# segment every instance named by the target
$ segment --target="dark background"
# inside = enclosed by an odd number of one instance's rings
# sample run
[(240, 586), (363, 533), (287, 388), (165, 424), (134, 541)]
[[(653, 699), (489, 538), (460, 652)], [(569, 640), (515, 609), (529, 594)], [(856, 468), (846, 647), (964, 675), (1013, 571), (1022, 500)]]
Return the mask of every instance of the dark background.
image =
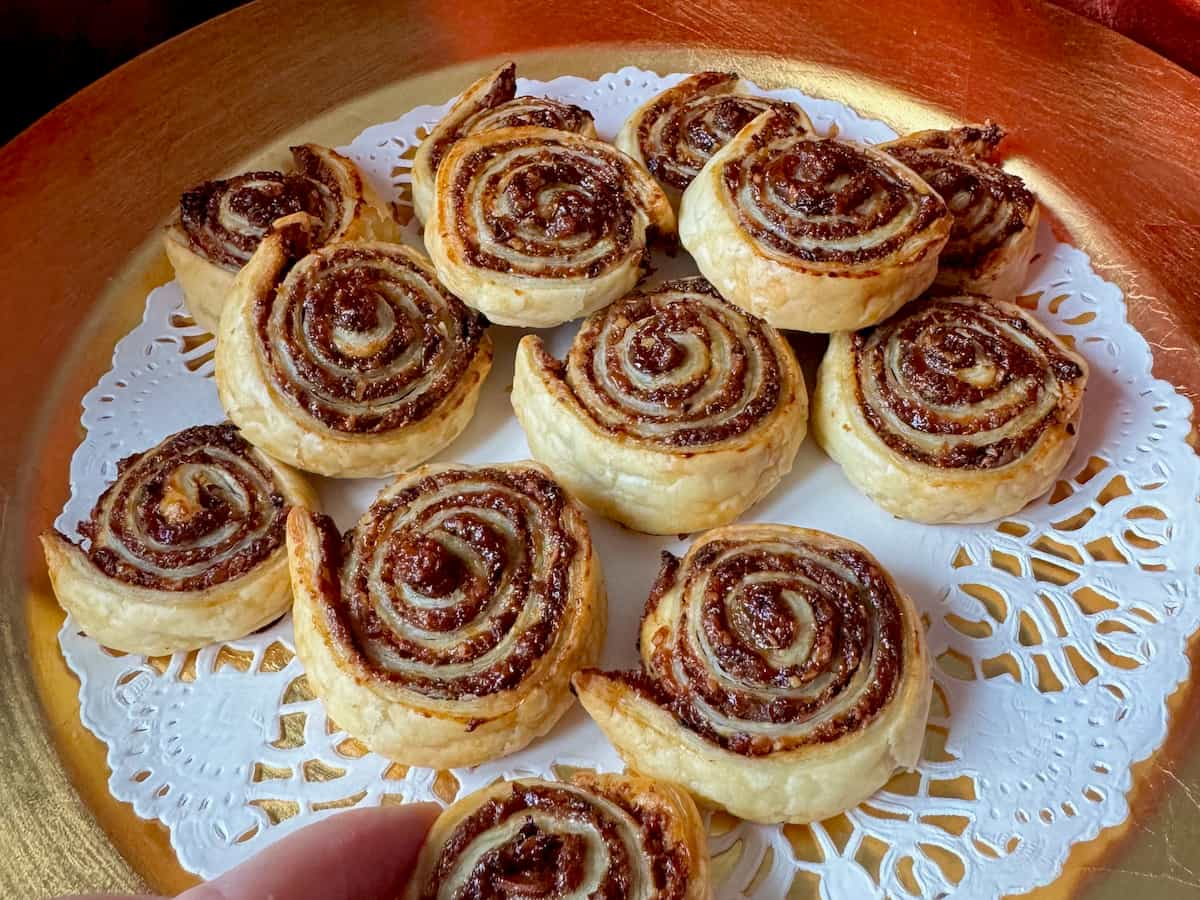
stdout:
[[(5, 142), (64, 99), (130, 58), (178, 33), (241, 4), (227, 0), (84, 0), (0, 0), (0, 82), (8, 87), (0, 119), (0, 143)], [(1057, 0), (1060, 4), (1110, 26), (1200, 74), (1200, 0)], [(913, 2), (913, 15), (919, 15), (920, 2)], [(437, 0), (407, 0), (411, 2), (433, 2)]]
[(0, 83), (6, 86), (3, 108), (0, 112), (0, 144), (6, 141), (74, 93), (131, 58), (166, 39), (241, 4), (225, 0), (73, 0), (0, 0)]

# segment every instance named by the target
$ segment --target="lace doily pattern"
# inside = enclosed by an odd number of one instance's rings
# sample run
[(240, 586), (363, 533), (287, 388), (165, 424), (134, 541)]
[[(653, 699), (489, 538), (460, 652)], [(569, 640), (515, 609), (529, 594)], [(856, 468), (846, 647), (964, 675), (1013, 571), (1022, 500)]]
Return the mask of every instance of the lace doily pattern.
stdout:
[[(1159, 748), (1167, 732), (1166, 698), (1189, 673), (1185, 645), (1200, 623), (1200, 520), (1195, 507), (1200, 464), (1188, 443), (1190, 404), (1167, 383), (1152, 377), (1149, 346), (1128, 323), (1122, 295), (1093, 272), (1084, 254), (1060, 243), (1043, 226), (1022, 304), (1086, 357), (1092, 369), (1077, 451), (1053, 492), (1004, 522), (937, 528), (894, 520), (857, 494), (810, 440), (803, 446), (792, 474), (743, 520), (791, 523), (831, 531), (863, 544), (892, 572), (928, 621), (929, 646), (936, 661), (933, 705), (919, 770), (897, 776), (871, 800), (827, 822), (782, 828), (748, 825), (719, 814), (710, 819), (710, 843), (720, 898), (835, 897), (1001, 897), (1053, 881), (1073, 845), (1127, 819), (1131, 765)], [(445, 772), (396, 766), (368, 752), (324, 716), (292, 651), (290, 619), (245, 639), (174, 657), (149, 659), (106, 652), (67, 620), (59, 640), (68, 663), (79, 676), (82, 721), (107, 744), (111, 791), (143, 816), (165, 822), (182, 865), (211, 878), (333, 809), (454, 796), (504, 777), (546, 777), (575, 768), (619, 771), (620, 759), (577, 707), (550, 734), (519, 754), (472, 769)], [(211, 344), (202, 343), (173, 283), (150, 292), (143, 322), (115, 348), (113, 368), (84, 399), (86, 438), (71, 461), (72, 494), (57, 524), (68, 535), (115, 474), (116, 461), (186, 426), (223, 419), (211, 374)], [(529, 453), (505, 396), (517, 333), (496, 328), (496, 367), (472, 425), (441, 459), (475, 463), (520, 459)], [(631, 110), (681, 78), (626, 68), (593, 82), (568, 76), (519, 88), (591, 110), (600, 136), (611, 139)], [(422, 106), (394, 121), (369, 128), (342, 152), (356, 160), (379, 191), (408, 205), (408, 172), (416, 145), (446, 107)], [(645, 596), (664, 548), (680, 554), (689, 541), (635, 535), (591, 515), (597, 554), (623, 562), (608, 569), (609, 597)], [(876, 143), (895, 137), (887, 125), (862, 119), (843, 105), (783, 89), (768, 95), (802, 104), (818, 131)], [(639, 609), (613, 602), (603, 668), (632, 668)], [(366, 506), (381, 482), (322, 482), (325, 508), (346, 528)], [(654, 283), (695, 273), (683, 256), (655, 260)], [(574, 326), (549, 333), (551, 352), (566, 353)], [(415, 220), (405, 227), (406, 241), (420, 243)]]

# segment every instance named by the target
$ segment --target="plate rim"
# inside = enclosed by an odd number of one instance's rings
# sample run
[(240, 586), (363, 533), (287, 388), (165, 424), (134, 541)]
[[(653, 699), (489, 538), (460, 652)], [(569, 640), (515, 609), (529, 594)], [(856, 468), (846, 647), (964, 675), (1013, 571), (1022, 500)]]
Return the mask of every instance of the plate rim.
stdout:
[[(207, 59), (252, 47), (262, 27), (286, 21), (280, 45), (311, 48), (312, 39), (293, 18), (332, 28), (369, 8), (364, 3), (306, 4), (311, 17), (278, 0), (264, 0), (225, 14), (138, 57), (63, 103), (0, 150), (0, 196), (0, 275), (10, 287), (10, 301), (0, 306), (0, 321), (12, 335), (39, 328), (43, 339), (13, 353), (0, 384), (0, 408), (31, 423), (0, 442), (0, 473), (7, 477), (3, 581), (0, 585), (0, 627), (7, 649), (0, 661), (13, 701), (0, 706), (0, 755), (11, 771), (40, 773), (38, 785), (0, 778), (0, 800), (11, 813), (0, 827), (0, 848), (29, 857), (0, 879), (18, 889), (52, 887), (29, 879), (54, 860), (54, 890), (145, 889), (145, 883), (120, 855), (80, 798), (51, 741), (38, 679), (48, 663), (23, 653), (35, 604), (46, 602), (46, 575), (33, 536), (55, 517), (54, 497), (62, 498), (78, 399), (106, 366), (110, 346), (96, 350), (117, 323), (103, 320), (113, 306), (112, 272), (141, 269), (143, 279), (162, 276), (149, 238), (172, 204), (176, 170), (205, 159), (205, 170), (225, 170), (260, 146), (275, 144), (283, 130), (318, 114), (407, 79), (458, 70), (483, 71), (508, 40), (513, 59), (535, 61), (528, 74), (540, 78), (538, 53), (602, 65), (595, 74), (629, 63), (670, 71), (644, 62), (646, 34), (631, 25), (641, 7), (632, 0), (611, 0), (587, 28), (610, 45), (574, 52), (561, 38), (588, 16), (587, 4), (560, 1), (524, 38), (503, 27), (489, 36), (471, 33), (448, 57), (421, 51), (396, 64), (359, 74), (350, 87), (288, 101), (289, 118), (278, 112), (271, 133), (240, 136), (184, 154), (135, 207), (116, 242), (69, 227), (64, 238), (43, 244), (72, 243), (87, 263), (69, 267), (77, 279), (38, 284), (32, 276), (62, 256), (62, 247), (40, 246), (31, 223), (49, 227), (62, 207), (95, 212), (114, 170), (87, 138), (116, 118), (170, 118), (172, 100)], [(807, 60), (777, 57), (777, 13), (766, 0), (740, 0), (734, 5), (754, 26), (722, 34), (718, 27), (701, 32), (691, 69), (737, 62), (744, 73), (767, 87), (796, 76), (805, 92), (822, 92), (889, 121), (966, 120), (982, 98), (967, 91), (950, 98), (932, 85), (912, 93), (920, 68), (881, 81), (877, 65), (854, 64), (852, 42), (864, 43), (862, 27), (837, 27), (839, 4), (824, 1), (793, 15), (826, 30), (827, 44), (809, 48)], [(1200, 253), (1167, 283), (1140, 260), (1148, 247), (1169, 244), (1181, 258), (1200, 240), (1185, 220), (1163, 222), (1153, 242), (1129, 248), (1117, 238), (1127, 224), (1096, 215), (1089, 197), (1066, 198), (1066, 181), (1050, 172), (1048, 201), (1071, 238), (1092, 255), (1101, 276), (1117, 282), (1130, 300), (1130, 316), (1156, 350), (1155, 373), (1180, 387), (1195, 402), (1200, 393), (1200, 311), (1189, 317), (1178, 306), (1188, 299), (1171, 286), (1200, 276)], [(1006, 50), (1002, 68), (1014, 71), (1030, 63), (1052, 66), (1047, 43), (1002, 47), (1021, 27), (1069, 39), (1099, 59), (1094, 68), (1115, 80), (1132, 75), (1121, 91), (1157, 105), (1158, 145), (1173, 147), (1176, 163), (1189, 146), (1200, 146), (1200, 80), (1134, 43), (1064, 10), (1045, 6), (989, 37), (992, 51)], [(940, 47), (997, 22), (1008, 23), (1009, 4), (988, 0), (965, 15), (947, 0), (938, 0), (921, 14), (940, 31)], [(370, 7), (415, 44), (422, 35), (444, 52), (447, 39), (464, 36), (411, 8), (384, 11)], [(459, 14), (477, 22), (526, 21), (527, 0), (491, 4), (468, 0)], [(236, 108), (215, 103), (195, 114), (191, 128), (226, 126)], [(892, 50), (929, 51), (917, 35), (900, 28), (887, 42)], [(1039, 153), (1020, 142), (1015, 168), (1040, 175)], [(1157, 194), (1196, 188), (1167, 170)], [(1100, 105), (1076, 99), (1085, 118), (1101, 126)], [(268, 74), (267, 81), (281, 84), (296, 71), (285, 66)], [(128, 168), (140, 164), (128, 144), (119, 164)], [(663, 13), (682, 30), (696, 25), (674, 13)], [(41, 363), (47, 356), (75, 362), (55, 369)], [(31, 420), (27, 413), (31, 392), (43, 405)], [(51, 824), (40, 811), (48, 807), (59, 811)], [(361, 24), (334, 33), (361, 33)], [(34, 310), (54, 322), (36, 321)], [(1111, 172), (1100, 187), (1112, 188)]]

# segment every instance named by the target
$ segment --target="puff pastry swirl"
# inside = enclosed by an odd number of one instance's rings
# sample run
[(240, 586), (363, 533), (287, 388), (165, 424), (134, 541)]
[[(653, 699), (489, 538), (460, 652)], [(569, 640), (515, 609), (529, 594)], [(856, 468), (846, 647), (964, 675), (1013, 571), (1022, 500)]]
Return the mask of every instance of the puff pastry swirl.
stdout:
[(307, 471), (335, 477), (380, 476), (401, 471), (432, 456), (458, 436), (472, 417), (493, 354), (483, 320), (440, 285), (428, 261), (412, 248), (380, 242), (339, 242), (310, 250), (313, 220), (299, 214), (280, 220), (239, 275), (222, 321), (215, 359), (217, 385), (223, 407), (251, 442), (282, 460)]
[(147, 451), (126, 458), (119, 464), (117, 479), (98, 499), (88, 520), (77, 527), (90, 544), (86, 550), (52, 529), (40, 537), (57, 599), (89, 636), (110, 648), (154, 657), (245, 636), (279, 617), (292, 602), (283, 532), (287, 513), (292, 505), (314, 506), (315, 495), (301, 476), (252, 447), (231, 424), (192, 427), (177, 433)]
[(585, 518), (577, 504), (536, 462), (475, 467), (429, 464), (405, 474), (383, 492), (344, 539), (328, 518), (296, 509), (289, 518), (287, 535), (295, 602), (296, 647), (313, 689), (337, 723), (379, 753), (404, 764), (442, 768), (473, 765), (518, 750), (549, 730), (572, 702), (568, 681), (573, 671), (598, 659), (606, 621), (603, 582)]
[(468, 136), (455, 143), (437, 169), (434, 207), (424, 230), (425, 242), (441, 280), (465, 302), (499, 324), (547, 328), (588, 314), (629, 292), (643, 273), (648, 243), (655, 235), (675, 234), (675, 218), (665, 194), (644, 168), (606, 143), (554, 129), (530, 126), (498, 129)]
[(881, 151), (843, 140), (814, 138), (786, 111), (772, 110), (760, 115), (711, 158), (682, 196), (679, 224), (681, 244), (693, 255), (701, 272), (730, 300), (780, 328), (825, 332), (863, 327), (880, 321), (927, 288), (936, 275), (938, 256), (950, 233), (951, 217), (942, 199), (910, 169)]
[(806, 132), (814, 133), (810, 121), (799, 106), (785, 101), (750, 95), (745, 84), (735, 73), (706, 71), (691, 76), (647, 101), (626, 120), (615, 141), (617, 147), (645, 166), (658, 181), (675, 204), (709, 159), (759, 114), (771, 109), (785, 110), (796, 117), (799, 126)]
[(921, 131), (884, 144), (880, 148), (909, 167), (943, 197), (954, 219), (950, 237), (939, 258), (937, 283), (1002, 300), (1012, 300), (1022, 288), (1033, 252), (1040, 212), (1036, 197), (1018, 177), (989, 162), (1004, 137), (1004, 130), (992, 122), (944, 131)]
[(510, 62), (476, 81), (465, 90), (420, 145), (414, 158), (411, 175), (414, 210), (421, 223), (427, 221), (433, 204), (434, 182), (438, 166), (450, 148), (464, 136), (503, 127), (538, 126), (573, 132), (591, 138), (596, 138), (593, 116), (583, 108), (544, 97), (516, 96), (516, 65)]
[(528, 779), (497, 783), (460, 799), (441, 814), (426, 839), (404, 897), (409, 900), (493, 900), (497, 898), (609, 898), (627, 900), (709, 900), (712, 896), (706, 835), (703, 823), (691, 797), (673, 785), (633, 776), (576, 773), (568, 783)]
[(379, 199), (351, 161), (332, 150), (310, 143), (291, 148), (295, 172), (257, 171), (201, 184), (183, 193), (178, 212), (164, 232), (164, 248), (183, 291), (188, 308), (196, 322), (215, 335), (223, 307), (237, 272), (245, 265), (274, 221), (287, 215), (304, 211), (316, 219), (314, 240), (317, 244), (342, 240), (399, 240), (399, 227), (384, 203)]
[(815, 437), (856, 487), (893, 515), (928, 523), (989, 521), (1015, 512), (1050, 488), (1075, 447), (1088, 371), (1086, 362), (1018, 305), (978, 297), (931, 297), (913, 303), (892, 319), (869, 330), (833, 335), (819, 370), (812, 423)]
[(549, 466), (575, 496), (602, 513), (634, 529), (654, 533), (691, 532), (727, 523), (771, 491), (789, 470), (806, 431), (807, 397), (802, 373), (786, 341), (774, 328), (722, 299), (703, 277), (670, 282), (650, 293), (633, 293), (589, 317), (577, 334), (565, 364), (550, 356), (539, 337), (527, 335), (518, 348), (511, 401), (535, 457)]
[(916, 765), (932, 688), (922, 625), (913, 605), (874, 558), (857, 544), (822, 532), (779, 525), (754, 525), (721, 527), (700, 537), (681, 561), (668, 554), (645, 607), (639, 641), (643, 669), (637, 672), (582, 671), (573, 680), (580, 700), (632, 768), (649, 777), (671, 777), (700, 798), (741, 817), (758, 822), (807, 822), (833, 815), (864, 800), (885, 783), (896, 768)]

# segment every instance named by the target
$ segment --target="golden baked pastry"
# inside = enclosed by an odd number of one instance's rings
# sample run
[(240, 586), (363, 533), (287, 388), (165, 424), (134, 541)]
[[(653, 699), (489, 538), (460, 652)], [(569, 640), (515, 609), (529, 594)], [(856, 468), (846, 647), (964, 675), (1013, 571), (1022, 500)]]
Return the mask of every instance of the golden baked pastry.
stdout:
[(616, 146), (643, 165), (658, 181), (673, 203), (677, 205), (683, 192), (711, 157), (758, 115), (770, 109), (783, 109), (795, 115), (803, 130), (814, 133), (810, 122), (800, 106), (788, 102), (749, 94), (745, 83), (734, 73), (706, 71), (691, 76), (655, 96), (640, 107), (626, 120), (615, 141)]
[(603, 514), (637, 530), (661, 534), (696, 531), (728, 523), (772, 490), (789, 470), (807, 429), (807, 396), (802, 373), (786, 341), (774, 328), (722, 299), (703, 277), (667, 283), (650, 293), (633, 293), (591, 316), (577, 334), (565, 364), (550, 356), (539, 337), (528, 335), (519, 343), (511, 399), (534, 456), (551, 468), (572, 494)]
[(492, 345), (480, 317), (442, 287), (428, 261), (417, 251), (403, 245), (377, 242), (338, 242), (311, 250), (313, 221), (303, 213), (280, 220), (240, 273), (223, 316), (215, 356), (216, 380), (223, 407), (248, 440), (277, 458), (307, 471), (338, 477), (382, 476), (404, 470), (429, 458), (455, 439), (470, 421), (492, 361)]
[(912, 171), (884, 152), (843, 140), (814, 138), (792, 112), (776, 109), (763, 113), (713, 156), (682, 196), (679, 221), (680, 241), (724, 297), (780, 328), (825, 332), (857, 328), (879, 322), (926, 289), (936, 276), (938, 256), (950, 233), (951, 217), (942, 199)]
[(812, 422), (815, 437), (857, 488), (893, 515), (922, 522), (984, 522), (1012, 514), (1049, 489), (1075, 448), (1088, 369), (1086, 362), (1019, 306), (978, 296), (922, 298), (882, 325), (858, 332), (834, 334), (819, 369)]
[(399, 240), (400, 228), (389, 211), (361, 175), (352, 161), (331, 150), (310, 143), (291, 148), (296, 172), (260, 171), (203, 183), (183, 193), (178, 211), (163, 235), (164, 247), (183, 292), (190, 313), (198, 324), (215, 334), (223, 307), (237, 272), (248, 260), (274, 221), (288, 214), (306, 212), (318, 221), (313, 238), (316, 244), (344, 240)]
[(547, 328), (588, 314), (629, 292), (643, 273), (649, 239), (675, 232), (675, 218), (665, 194), (645, 169), (607, 143), (558, 130), (532, 126), (498, 129), (464, 137), (455, 144), (437, 168), (434, 206), (425, 228), (425, 242), (441, 280), (453, 292), (497, 324)]
[(528, 779), (498, 782), (461, 799), (442, 812), (426, 838), (404, 896), (405, 900), (491, 900), (495, 898), (603, 898), (649, 900), (710, 900), (712, 895), (706, 834), (701, 817), (689, 795), (670, 784), (632, 776), (580, 773), (566, 783)]
[(913, 768), (918, 760), (931, 693), (931, 679), (922, 623), (913, 605), (874, 558), (859, 545), (823, 532), (780, 525), (747, 524), (720, 528), (704, 534), (680, 560), (668, 554), (645, 607), (639, 639), (642, 669), (635, 672), (580, 671), (573, 681), (581, 702), (632, 768), (645, 776), (674, 779), (701, 799), (748, 820), (769, 823), (814, 821), (848, 809), (877, 791), (898, 768)]
[(88, 635), (107, 647), (151, 657), (243, 637), (281, 616), (292, 602), (284, 535), (286, 516), (291, 505), (314, 506), (315, 495), (301, 476), (252, 447), (231, 424), (191, 427), (175, 434), (148, 450), (120, 462), (116, 480), (98, 499), (88, 520), (77, 527), (90, 544), (85, 550), (54, 529), (40, 536), (57, 600)]
[(908, 166), (942, 196), (954, 218), (948, 242), (940, 253), (937, 283), (1002, 300), (1012, 300), (1023, 286), (1034, 248), (1040, 214), (1037, 199), (1021, 179), (991, 163), (1005, 132), (992, 122), (944, 131), (931, 130), (911, 134), (878, 147)]
[(539, 126), (577, 133), (595, 139), (596, 133), (591, 113), (580, 107), (544, 97), (516, 96), (516, 65), (510, 62), (476, 81), (465, 90), (421, 143), (414, 157), (411, 173), (414, 211), (421, 222), (427, 222), (433, 202), (435, 174), (441, 161), (452, 146), (464, 136), (503, 127)]
[(443, 768), (474, 765), (519, 750), (548, 731), (571, 704), (570, 675), (598, 659), (606, 621), (603, 581), (582, 510), (536, 462), (475, 467), (442, 464), (417, 467), (386, 488), (345, 538), (339, 536), (330, 519), (297, 508), (288, 520), (288, 546), (295, 597), (294, 638), (310, 684), (335, 722), (375, 751), (403, 764)]

